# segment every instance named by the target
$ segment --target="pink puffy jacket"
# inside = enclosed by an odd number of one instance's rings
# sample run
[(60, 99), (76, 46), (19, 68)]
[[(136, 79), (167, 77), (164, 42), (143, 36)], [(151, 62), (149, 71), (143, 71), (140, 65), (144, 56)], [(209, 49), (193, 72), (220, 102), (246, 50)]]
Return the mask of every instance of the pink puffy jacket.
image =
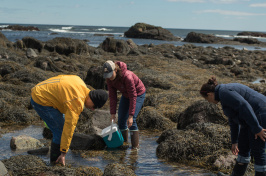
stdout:
[(124, 62), (116, 61), (118, 62), (114, 62), (121, 68), (122, 74), (122, 78), (120, 79), (116, 79), (112, 81), (108, 79), (107, 80), (107, 84), (109, 92), (110, 106), (110, 113), (112, 114), (116, 114), (117, 98), (117, 89), (121, 92), (123, 96), (129, 99), (130, 99), (129, 114), (130, 115), (134, 115), (135, 111), (136, 101), (137, 96), (141, 95), (145, 93), (146, 89), (144, 85), (140, 79), (131, 71), (127, 70), (127, 66)]

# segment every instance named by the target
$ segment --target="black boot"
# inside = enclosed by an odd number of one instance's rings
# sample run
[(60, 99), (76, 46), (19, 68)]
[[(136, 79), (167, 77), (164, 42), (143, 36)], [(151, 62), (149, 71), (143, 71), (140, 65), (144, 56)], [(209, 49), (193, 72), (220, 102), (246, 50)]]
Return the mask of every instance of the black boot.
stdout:
[(257, 172), (256, 170), (255, 175), (256, 176), (266, 176), (266, 172)]
[(50, 163), (52, 163), (56, 161), (61, 154), (60, 148), (60, 144), (57, 144), (52, 142), (51, 144), (50, 155)]
[(248, 165), (248, 163), (239, 163), (237, 161), (235, 165), (232, 173), (231, 176), (244, 176), (245, 173)]

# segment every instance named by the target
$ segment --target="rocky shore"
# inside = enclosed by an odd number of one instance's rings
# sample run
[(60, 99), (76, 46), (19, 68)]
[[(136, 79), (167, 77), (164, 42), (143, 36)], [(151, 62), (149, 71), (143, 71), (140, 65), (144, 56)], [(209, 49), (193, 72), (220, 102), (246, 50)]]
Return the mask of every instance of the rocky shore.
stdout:
[[(211, 76), (215, 75), (220, 83), (238, 82), (249, 86), (266, 95), (265, 73), (266, 69), (266, 51), (258, 51), (240, 50), (229, 47), (218, 48), (208, 47), (198, 47), (192, 44), (187, 44), (180, 46), (176, 46), (169, 44), (155, 45), (151, 44), (138, 46), (131, 40), (117, 40), (109, 37), (98, 47), (91, 47), (85, 41), (68, 38), (58, 38), (45, 42), (40, 41), (31, 37), (26, 37), (13, 43), (7, 40), (4, 35), (0, 32), (0, 109), (1, 113), (0, 120), (0, 135), (8, 132), (7, 127), (17, 124), (24, 125), (40, 123), (40, 119), (30, 104), (30, 90), (36, 84), (50, 77), (62, 74), (74, 74), (80, 76), (91, 89), (106, 88), (105, 81), (102, 77), (102, 65), (107, 60), (119, 60), (127, 63), (129, 69), (139, 76), (147, 88), (146, 100), (137, 120), (140, 129), (161, 132), (161, 135), (157, 141), (158, 145), (156, 152), (158, 158), (194, 166), (205, 168), (213, 172), (230, 173), (236, 158), (230, 153), (230, 134), (227, 119), (222, 113), (220, 106), (211, 105), (203, 100), (199, 93), (200, 86)], [(99, 168), (91, 167), (67, 167), (58, 166), (52, 167), (48, 166), (37, 156), (31, 154), (24, 156), (16, 156), (1, 161), (0, 165), (10, 175), (80, 175), (90, 173), (90, 175), (135, 175), (133, 170), (120, 163), (109, 164), (103, 172)], [(104, 150), (104, 144), (98, 135), (103, 126), (101, 119), (108, 115), (109, 101), (102, 110), (93, 112), (85, 109), (81, 115), (75, 133), (76, 139), (84, 137), (97, 145), (88, 146), (73, 141), (72, 149), (83, 147), (83, 156), (87, 157), (87, 151), (95, 150), (100, 151)], [(226, 42), (238, 44), (242, 43), (238, 41), (226, 41), (201, 34), (192, 34), (187, 35), (186, 42), (207, 42), (206, 37), (212, 42)], [(48, 147), (51, 137), (44, 127), (44, 146)], [(246, 45), (255, 45), (262, 48), (265, 43), (254, 43)], [(253, 172), (252, 162), (249, 168), (249, 173)], [(253, 84), (258, 78), (262, 83)]]

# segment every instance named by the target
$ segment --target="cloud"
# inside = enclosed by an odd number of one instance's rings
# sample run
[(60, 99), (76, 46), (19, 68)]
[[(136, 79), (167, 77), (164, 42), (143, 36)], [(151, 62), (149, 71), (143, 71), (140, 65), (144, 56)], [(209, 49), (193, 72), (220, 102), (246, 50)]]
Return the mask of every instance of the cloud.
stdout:
[(230, 11), (217, 9), (215, 10), (209, 10), (197, 11), (197, 13), (214, 13), (223, 15), (238, 16), (266, 16), (266, 13), (259, 13), (261, 14), (255, 13), (240, 12), (238, 11)]
[(266, 3), (258, 3), (256, 4), (250, 4), (250, 7), (266, 7)]

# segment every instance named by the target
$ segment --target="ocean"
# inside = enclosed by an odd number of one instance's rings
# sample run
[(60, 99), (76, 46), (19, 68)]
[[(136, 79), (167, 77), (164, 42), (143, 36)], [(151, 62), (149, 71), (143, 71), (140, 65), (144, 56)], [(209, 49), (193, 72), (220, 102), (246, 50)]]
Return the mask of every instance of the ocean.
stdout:
[[(56, 37), (63, 37), (84, 40), (88, 40), (88, 44), (91, 46), (96, 47), (105, 40), (106, 36), (104, 35), (111, 35), (116, 39), (127, 40), (128, 38), (124, 37), (124, 33), (131, 27), (123, 27), (101, 26), (88, 26), (66, 25), (61, 25), (29, 24), (6, 24), (0, 23), (0, 29), (9, 25), (34, 26), (40, 29), (40, 31), (20, 31), (4, 30), (0, 31), (5, 35), (8, 40), (14, 42), (23, 38), (24, 37), (32, 37), (41, 41), (47, 41), (52, 39)], [(194, 32), (198, 33), (211, 34), (220, 37), (228, 39), (232, 39), (237, 36), (238, 33), (243, 31), (217, 30), (212, 30), (190, 29), (182, 29), (164, 28), (170, 31), (174, 35), (180, 37), (183, 39), (186, 37), (189, 32)], [(145, 39), (141, 39), (131, 38), (137, 45), (152, 44), (156, 45), (165, 43), (172, 44), (176, 46), (180, 46), (186, 44), (186, 42), (180, 41), (166, 41)], [(266, 50), (266, 48), (250, 46), (232, 45), (225, 45), (239, 49), (243, 49), (244, 47), (249, 50)], [(211, 46), (216, 48), (226, 46), (221, 44), (207, 44), (193, 43), (194, 45), (206, 47)], [(259, 41), (266, 42), (266, 38), (258, 37), (251, 37), (259, 40)], [(240, 36), (243, 37), (249, 37), (251, 36)]]

